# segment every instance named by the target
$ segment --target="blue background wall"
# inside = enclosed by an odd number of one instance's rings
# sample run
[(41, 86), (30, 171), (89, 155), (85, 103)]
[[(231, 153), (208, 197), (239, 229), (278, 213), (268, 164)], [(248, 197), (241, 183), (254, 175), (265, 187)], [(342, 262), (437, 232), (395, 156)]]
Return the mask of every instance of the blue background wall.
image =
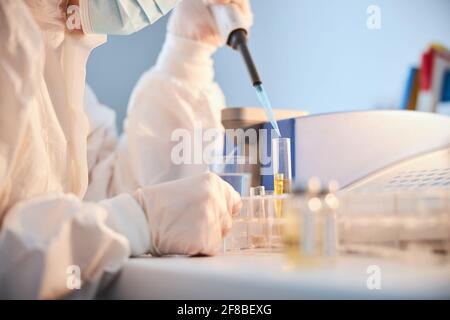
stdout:
[[(419, 63), (420, 55), (433, 40), (450, 47), (450, 0), (380, 0), (376, 1), (356, 0), (331, 1), (327, 0), (252, 0), (255, 19), (250, 45), (267, 90), (275, 107), (302, 109), (315, 113), (331, 111), (397, 107), (400, 103), (409, 65)], [(123, 120), (131, 91), (142, 72), (154, 64), (163, 42), (167, 16), (153, 26), (129, 37), (110, 37), (108, 43), (94, 51), (88, 63), (88, 82), (93, 88), (101, 101), (117, 111), (119, 124)], [(223, 88), (229, 106), (257, 106), (258, 103), (239, 55), (227, 48), (223, 48), (215, 56), (216, 78)], [(381, 30), (369, 30), (366, 26), (367, 15), (366, 10), (373, 3), (381, 8)]]

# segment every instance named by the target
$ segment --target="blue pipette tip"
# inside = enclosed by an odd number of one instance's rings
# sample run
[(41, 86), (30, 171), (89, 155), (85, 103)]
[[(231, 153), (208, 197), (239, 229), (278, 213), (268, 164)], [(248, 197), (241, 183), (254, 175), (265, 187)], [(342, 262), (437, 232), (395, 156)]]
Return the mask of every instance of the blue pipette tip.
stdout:
[(281, 137), (281, 134), (276, 120), (273, 111), (270, 101), (267, 94), (262, 85), (262, 83), (258, 84), (255, 84), (254, 86), (257, 92), (257, 95), (260, 101), (260, 102), (264, 108), (267, 116), (277, 136), (277, 138)]

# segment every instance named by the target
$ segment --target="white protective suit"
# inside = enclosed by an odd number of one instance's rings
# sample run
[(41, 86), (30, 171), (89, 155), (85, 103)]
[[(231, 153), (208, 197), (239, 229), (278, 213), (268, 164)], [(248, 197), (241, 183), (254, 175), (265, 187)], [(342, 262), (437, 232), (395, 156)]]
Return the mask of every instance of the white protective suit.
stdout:
[[(170, 151), (176, 142), (170, 141), (171, 132), (176, 128), (193, 129), (196, 120), (205, 128), (220, 128), (220, 110), (224, 105), (223, 93), (213, 81), (213, 67), (211, 57), (214, 47), (169, 34), (156, 66), (142, 76), (131, 98), (125, 132), (118, 142), (113, 111), (100, 104), (90, 89), (86, 90), (86, 104), (83, 100), (85, 84), (85, 65), (91, 50), (106, 40), (104, 36), (65, 33), (63, 17), (49, 22), (46, 13), (31, 9), (21, 0), (0, 0), (0, 7), (0, 184), (0, 298), (52, 298), (65, 296), (89, 298), (96, 294), (108, 280), (108, 276), (118, 271), (129, 256), (148, 252), (149, 232), (144, 212), (131, 193), (140, 187), (195, 174), (204, 170), (204, 166), (174, 166), (170, 160)], [(83, 285), (81, 290), (70, 290), (67, 284), (70, 265), (80, 266)]]

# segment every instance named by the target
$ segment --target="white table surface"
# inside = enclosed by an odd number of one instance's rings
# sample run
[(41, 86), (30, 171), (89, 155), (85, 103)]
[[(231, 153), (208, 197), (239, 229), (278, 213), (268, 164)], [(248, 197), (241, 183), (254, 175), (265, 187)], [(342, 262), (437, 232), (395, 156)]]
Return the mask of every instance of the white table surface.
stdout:
[[(311, 267), (289, 267), (284, 256), (280, 254), (246, 253), (237, 253), (210, 257), (168, 257), (160, 258), (144, 257), (131, 259), (126, 263), (117, 280), (109, 290), (105, 297), (115, 299), (371, 299), (450, 298), (450, 265), (431, 265), (403, 264), (382, 259), (350, 257), (337, 258), (333, 263), (318, 265)], [(381, 290), (369, 290), (366, 283), (369, 276), (366, 269), (370, 265), (380, 266), (381, 276)]]

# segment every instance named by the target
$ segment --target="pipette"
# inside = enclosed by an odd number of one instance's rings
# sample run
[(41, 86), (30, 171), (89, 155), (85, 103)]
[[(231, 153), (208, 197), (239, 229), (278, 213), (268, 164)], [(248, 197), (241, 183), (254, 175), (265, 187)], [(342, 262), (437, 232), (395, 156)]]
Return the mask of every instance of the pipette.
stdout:
[(219, 27), (219, 30), (224, 38), (227, 39), (227, 44), (232, 48), (240, 52), (246, 65), (252, 81), (253, 86), (256, 90), (257, 95), (260, 102), (264, 108), (267, 117), (279, 138), (281, 136), (280, 131), (274, 115), (272, 107), (266, 91), (265, 91), (249, 50), (247, 43), (247, 37), (248, 31), (246, 30), (244, 20), (240, 11), (236, 4), (230, 4), (224, 5), (215, 5), (211, 6), (211, 10)]

